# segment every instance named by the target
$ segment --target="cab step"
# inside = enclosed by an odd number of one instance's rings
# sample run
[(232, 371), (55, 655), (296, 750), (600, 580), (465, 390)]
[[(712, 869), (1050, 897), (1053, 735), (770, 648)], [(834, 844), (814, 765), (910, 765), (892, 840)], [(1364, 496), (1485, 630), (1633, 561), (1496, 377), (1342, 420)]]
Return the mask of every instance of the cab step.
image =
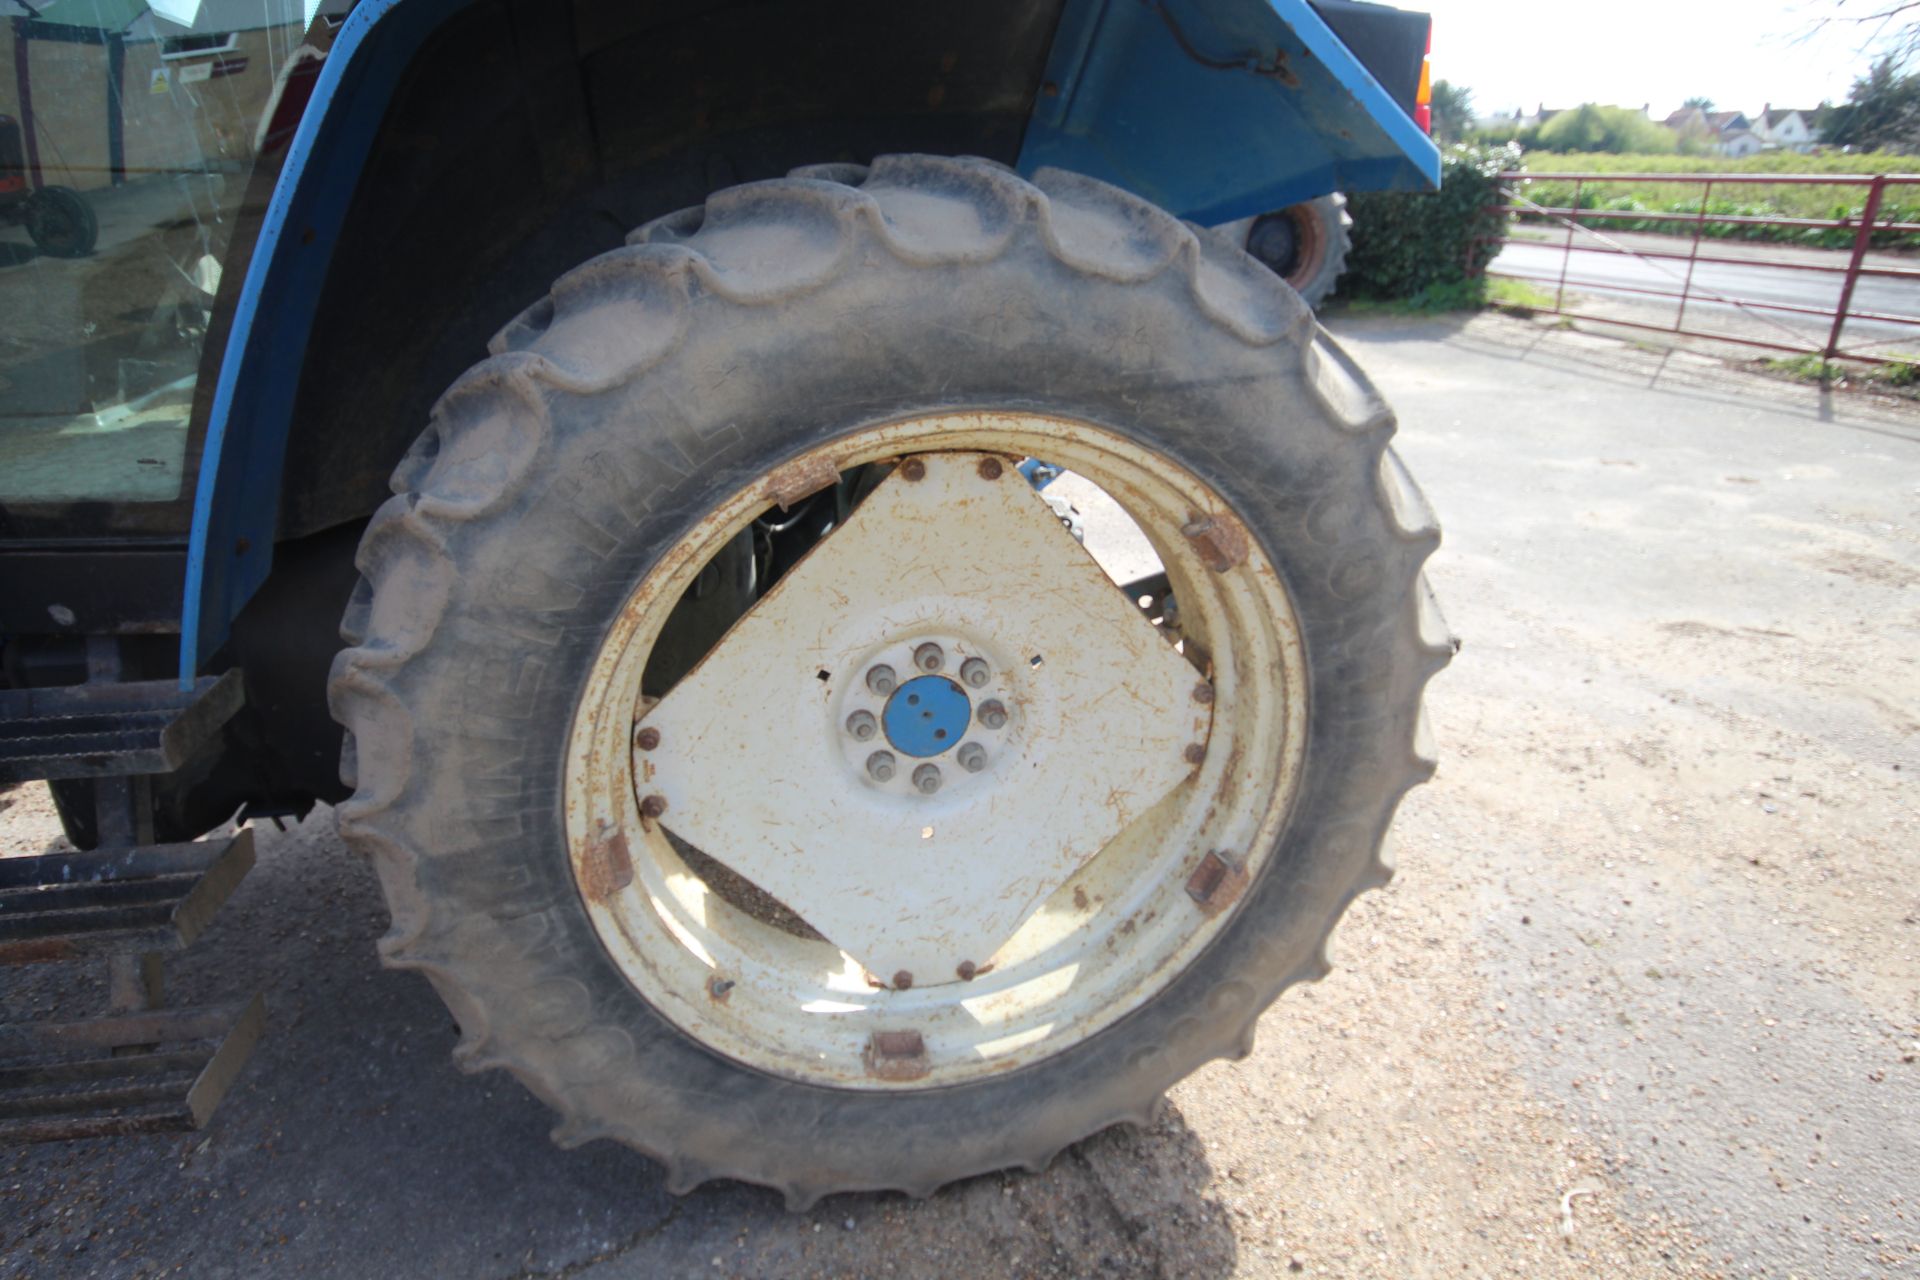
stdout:
[(0, 966), (103, 959), (107, 973), (107, 1013), (87, 1020), (0, 1024), (0, 1143), (195, 1129), (206, 1121), (251, 1052), (265, 1019), (263, 999), (201, 1008), (164, 1009), (164, 956), (192, 944), (255, 864), (252, 831), (186, 843), (154, 844), (153, 779), (181, 767), (214, 738), (242, 705), (245, 687), (239, 670), (197, 680), (187, 690), (170, 681), (126, 682), (117, 639), (90, 635), (86, 644), (87, 684), (0, 690), (0, 782), (90, 778), (97, 849), (0, 860)]
[(258, 994), (248, 1001), (219, 1006), (147, 1011), (62, 1023), (0, 1024), (0, 1142), (20, 1143), (187, 1130), (202, 1127), (222, 1098), (261, 1035), (265, 1014), (264, 1000)]
[(121, 682), (99, 681), (59, 687), (0, 690), (0, 783), (38, 780), (168, 773), (178, 768), (240, 708), (245, 695), (240, 671), (231, 670), (219, 676), (202, 677), (185, 691), (172, 681)]
[(194, 941), (254, 865), (253, 833), (245, 828), (231, 837), (176, 844), (0, 859), (0, 965), (64, 960), (92, 955), (143, 954), (183, 949)]
[(205, 1122), (252, 1051), (264, 1019), (263, 999), (205, 1008), (161, 1009), (164, 953), (184, 949), (198, 937), (255, 863), (253, 833), (245, 828), (230, 837), (183, 843), (0, 859), (0, 966), (104, 958), (108, 966), (110, 1014), (82, 1021), (0, 1024), (0, 1144), (191, 1129)]

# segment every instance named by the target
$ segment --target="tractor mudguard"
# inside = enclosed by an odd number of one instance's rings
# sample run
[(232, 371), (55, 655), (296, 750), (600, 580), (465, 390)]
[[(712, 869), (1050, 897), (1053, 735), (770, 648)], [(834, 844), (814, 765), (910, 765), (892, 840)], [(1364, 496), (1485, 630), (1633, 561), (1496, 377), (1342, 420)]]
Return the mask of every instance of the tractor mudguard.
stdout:
[[(1197, 223), (1217, 223), (1333, 191), (1432, 187), (1438, 181), (1438, 150), (1401, 105), (1307, 0), (1066, 0), (1016, 165), (1023, 175), (1051, 166), (1105, 179)], [(417, 52), (469, 0), (364, 0), (346, 17), (310, 86), (310, 97), (291, 138), (238, 292), (210, 406), (192, 516), (181, 627), (180, 676), (184, 687), (227, 636), (230, 624), (270, 572), (292, 407), (320, 291), (361, 171), (400, 79)], [(284, 96), (277, 103), (275, 129), (289, 116)]]

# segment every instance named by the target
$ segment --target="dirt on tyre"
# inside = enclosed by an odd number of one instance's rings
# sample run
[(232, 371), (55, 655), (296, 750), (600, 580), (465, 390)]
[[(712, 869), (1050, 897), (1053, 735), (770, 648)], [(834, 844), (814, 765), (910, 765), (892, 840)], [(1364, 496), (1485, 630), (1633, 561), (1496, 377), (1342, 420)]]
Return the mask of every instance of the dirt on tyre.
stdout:
[[(428, 976), (458, 1020), (462, 1067), (508, 1069), (559, 1113), (556, 1141), (620, 1140), (664, 1163), (672, 1191), (724, 1176), (777, 1187), (796, 1208), (837, 1190), (900, 1189), (921, 1196), (956, 1178), (1009, 1166), (1041, 1167), (1064, 1146), (1116, 1122), (1146, 1120), (1166, 1089), (1210, 1059), (1247, 1053), (1257, 1016), (1291, 983), (1324, 974), (1326, 937), (1351, 898), (1389, 877), (1380, 846), (1398, 799), (1432, 769), (1417, 741), (1422, 686), (1452, 652), (1419, 570), (1439, 539), (1429, 511), (1389, 448), (1392, 414), (1292, 292), (1238, 248), (1111, 187), (1053, 170), (1026, 181), (989, 162), (905, 155), (737, 187), (653, 224), (559, 280), (441, 400), (366, 535), (330, 697), (348, 735), (341, 831), (377, 868), (393, 918), (382, 957)], [(1161, 563), (1159, 595), (1109, 581), (1016, 469), (1037, 457), (1092, 480), (1133, 520)], [(816, 530), (800, 556), (776, 550), (797, 524)]]

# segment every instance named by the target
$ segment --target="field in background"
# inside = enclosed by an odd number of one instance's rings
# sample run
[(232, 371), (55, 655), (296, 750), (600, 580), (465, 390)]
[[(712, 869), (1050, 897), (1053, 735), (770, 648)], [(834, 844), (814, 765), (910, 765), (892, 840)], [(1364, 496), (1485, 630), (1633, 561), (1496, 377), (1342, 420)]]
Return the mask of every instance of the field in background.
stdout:
[(1622, 155), (1606, 153), (1553, 153), (1536, 151), (1527, 153), (1525, 167), (1531, 172), (1717, 173), (1857, 174), (1900, 173), (1920, 169), (1920, 157), (1888, 152), (1799, 154), (1780, 150), (1738, 159), (1715, 155), (1693, 156), (1667, 155)]
[[(1894, 174), (1920, 171), (1920, 158), (1889, 153), (1825, 153), (1812, 156), (1777, 151), (1740, 159), (1717, 156), (1667, 156), (1529, 152), (1523, 166), (1531, 177), (1519, 194), (1536, 205), (1573, 208), (1575, 182), (1550, 176), (1557, 173), (1670, 173)], [(1737, 216), (1835, 219), (1860, 216), (1867, 193), (1865, 185), (1742, 185), (1717, 189), (1706, 203), (1706, 213)], [(1696, 214), (1701, 212), (1702, 187), (1689, 184), (1635, 182), (1630, 180), (1581, 183), (1578, 208), (1657, 214)], [(1852, 230), (1754, 226), (1708, 226), (1703, 234), (1713, 238), (1760, 240), (1833, 248), (1851, 247)], [(1885, 222), (1920, 222), (1920, 188), (1890, 188), (1877, 220)], [(1693, 234), (1692, 224), (1651, 215), (1644, 219), (1608, 219), (1609, 230)], [(1920, 248), (1920, 233), (1884, 232), (1873, 236), (1878, 248)]]

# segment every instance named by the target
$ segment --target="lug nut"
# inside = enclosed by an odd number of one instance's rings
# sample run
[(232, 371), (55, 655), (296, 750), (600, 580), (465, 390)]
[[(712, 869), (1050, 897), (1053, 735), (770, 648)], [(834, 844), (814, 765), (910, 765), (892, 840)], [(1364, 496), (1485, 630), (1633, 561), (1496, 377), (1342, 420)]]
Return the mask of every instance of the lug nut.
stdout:
[(1195, 685), (1192, 695), (1194, 701), (1203, 705), (1211, 704), (1214, 700), (1214, 690), (1211, 684), (1205, 681), (1201, 681)]
[(900, 467), (900, 473), (904, 479), (911, 482), (918, 481), (924, 478), (926, 471), (924, 462), (916, 458), (911, 458), (902, 463)]
[(990, 679), (990, 668), (984, 660), (977, 657), (965, 659), (960, 668), (960, 676), (964, 684), (976, 688), (984, 687)]
[(891, 693), (897, 686), (896, 673), (890, 665), (880, 664), (871, 668), (866, 675), (866, 684), (872, 692), (883, 696)]
[(661, 740), (660, 730), (650, 726), (638, 730), (635, 741), (638, 748), (643, 751), (651, 751), (657, 748)]
[(846, 731), (857, 741), (866, 741), (872, 739), (877, 731), (877, 720), (871, 712), (864, 710), (857, 710), (848, 717), (845, 724)]
[(1003, 466), (999, 459), (990, 457), (984, 459), (978, 464), (977, 471), (981, 478), (990, 481), (999, 479), (1003, 471)]
[(966, 771), (977, 773), (984, 769), (986, 764), (986, 752), (979, 743), (970, 742), (962, 745), (957, 752), (957, 760)]
[(979, 705), (975, 713), (978, 721), (986, 728), (996, 730), (1003, 728), (1007, 722), (1008, 714), (1004, 706), (998, 700), (990, 700)]
[(913, 976), (910, 971), (900, 970), (895, 973), (892, 984), (894, 989), (901, 991), (909, 990), (913, 985)]
[(917, 668), (926, 672), (937, 672), (942, 668), (945, 658), (943, 649), (936, 643), (928, 642), (917, 647), (914, 652), (914, 661)]
[(923, 794), (932, 794), (940, 788), (942, 781), (941, 770), (936, 766), (928, 762), (917, 767), (913, 774), (914, 785)]
[(643, 818), (656, 819), (663, 815), (667, 809), (667, 802), (664, 797), (654, 794), (646, 797), (640, 802), (639, 811)]
[(884, 782), (891, 780), (895, 773), (896, 761), (892, 753), (885, 751), (876, 751), (868, 757), (866, 764), (869, 775), (877, 781)]
[(971, 960), (962, 960), (956, 968), (956, 975), (963, 981), (972, 981), (978, 971), (977, 966)]

